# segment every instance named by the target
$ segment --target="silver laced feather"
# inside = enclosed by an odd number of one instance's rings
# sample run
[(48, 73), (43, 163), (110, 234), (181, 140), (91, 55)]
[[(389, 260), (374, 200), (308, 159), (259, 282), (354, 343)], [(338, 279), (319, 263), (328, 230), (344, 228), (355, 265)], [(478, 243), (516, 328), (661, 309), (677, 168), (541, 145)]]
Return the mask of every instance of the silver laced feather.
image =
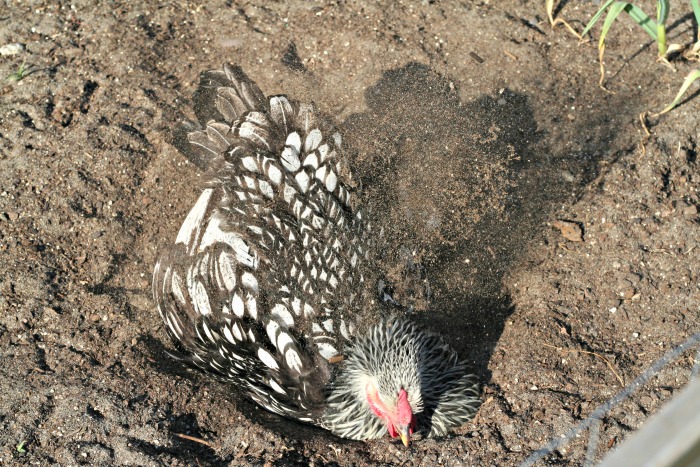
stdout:
[[(189, 126), (175, 136), (190, 159), (209, 173), (202, 192), (184, 221), (174, 244), (162, 253), (154, 269), (153, 291), (160, 315), (179, 352), (173, 356), (234, 384), (242, 393), (272, 412), (330, 429), (339, 436), (357, 439), (377, 438), (388, 431), (370, 411), (361, 384), (369, 377), (377, 382), (381, 394), (395, 394), (404, 386), (421, 430), (430, 436), (443, 435), (450, 428), (467, 422), (478, 406), (477, 386), (455, 353), (439, 336), (420, 330), (406, 320), (382, 321), (360, 337), (355, 334), (379, 319), (379, 311), (369, 298), (363, 271), (377, 234), (350, 199), (355, 186), (342, 149), (342, 137), (313, 107), (281, 96), (266, 97), (239, 67), (225, 65), (222, 70), (204, 72), (193, 102), (200, 124)], [(343, 354), (347, 357), (341, 365), (331, 363)]]

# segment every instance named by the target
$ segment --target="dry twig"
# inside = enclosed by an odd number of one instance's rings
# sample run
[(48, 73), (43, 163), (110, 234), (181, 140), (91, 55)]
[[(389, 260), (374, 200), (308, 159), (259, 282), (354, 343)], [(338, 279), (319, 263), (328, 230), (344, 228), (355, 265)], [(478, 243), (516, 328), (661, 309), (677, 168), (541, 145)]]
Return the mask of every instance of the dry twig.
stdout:
[(187, 435), (179, 433), (174, 433), (174, 435), (180, 438), (199, 443), (213, 449), (214, 447), (212, 444), (202, 439)]

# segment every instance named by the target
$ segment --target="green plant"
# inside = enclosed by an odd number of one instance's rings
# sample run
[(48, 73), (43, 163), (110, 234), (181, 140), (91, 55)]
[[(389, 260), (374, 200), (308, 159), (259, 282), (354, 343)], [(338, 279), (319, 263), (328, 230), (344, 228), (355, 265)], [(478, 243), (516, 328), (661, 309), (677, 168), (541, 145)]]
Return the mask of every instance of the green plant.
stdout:
[(657, 0), (657, 20), (655, 21), (647, 15), (638, 7), (630, 2), (607, 0), (599, 9), (582, 32), (582, 36), (585, 36), (607, 10), (607, 15), (603, 24), (598, 44), (601, 72), (600, 85), (603, 86), (604, 78), (604, 66), (603, 59), (605, 48), (605, 41), (614, 21), (619, 17), (620, 13), (625, 12), (657, 43), (659, 59), (668, 63), (666, 57), (669, 50), (666, 38), (666, 28), (665, 23), (668, 17), (668, 13), (670, 8), (670, 0)]
[(16, 82), (21, 80), (26, 77), (28, 73), (28, 69), (26, 66), (26, 61), (23, 61), (23, 62), (15, 72), (9, 75), (5, 78), (7, 81)]
[(680, 101), (682, 97), (690, 86), (694, 81), (700, 78), (700, 69), (694, 69), (685, 79), (677, 95), (672, 103), (660, 112), (653, 116), (658, 116), (668, 112), (674, 108)]
[(25, 450), (26, 445), (26, 441), (22, 441), (18, 443), (16, 447), (16, 452), (19, 453), (26, 453), (26, 448)]
[[(604, 89), (605, 72), (603, 59), (606, 45), (605, 41), (612, 25), (622, 12), (626, 12), (657, 44), (658, 50), (658, 60), (673, 68), (669, 61), (671, 55), (685, 50), (684, 57), (690, 60), (700, 60), (700, 0), (690, 0), (691, 7), (698, 25), (699, 32), (693, 47), (685, 48), (679, 44), (667, 44), (666, 25), (670, 8), (670, 0), (656, 0), (657, 7), (656, 20), (651, 18), (643, 12), (643, 10), (631, 2), (612, 0), (606, 0), (597, 11), (581, 33), (580, 37), (584, 37), (598, 21), (607, 12), (601, 31), (598, 45), (600, 68), (600, 80), (599, 85)], [(680, 101), (682, 97), (694, 81), (700, 78), (700, 69), (694, 69), (685, 79), (674, 101), (663, 110), (655, 115), (660, 115), (673, 109)], [(562, 20), (553, 18), (553, 0), (547, 0), (545, 5), (550, 21), (553, 26), (559, 22), (569, 25)]]

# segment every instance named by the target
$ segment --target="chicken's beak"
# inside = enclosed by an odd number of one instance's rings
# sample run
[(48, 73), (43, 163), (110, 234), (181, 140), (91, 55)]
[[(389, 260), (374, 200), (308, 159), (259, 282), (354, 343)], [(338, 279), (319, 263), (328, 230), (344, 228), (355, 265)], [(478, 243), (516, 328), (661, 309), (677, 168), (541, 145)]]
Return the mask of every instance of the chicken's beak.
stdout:
[(410, 443), (410, 438), (409, 427), (407, 426), (399, 429), (399, 435), (401, 439), (401, 440), (405, 447), (409, 447)]

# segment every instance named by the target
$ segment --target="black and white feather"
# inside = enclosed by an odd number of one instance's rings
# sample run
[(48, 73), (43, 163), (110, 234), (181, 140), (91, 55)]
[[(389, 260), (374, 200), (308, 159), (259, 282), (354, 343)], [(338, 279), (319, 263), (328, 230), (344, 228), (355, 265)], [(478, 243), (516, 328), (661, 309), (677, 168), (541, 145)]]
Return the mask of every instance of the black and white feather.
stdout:
[[(404, 320), (383, 321), (357, 338), (358, 329), (368, 330), (368, 321), (380, 322), (378, 309), (367, 298), (371, 285), (366, 283), (363, 273), (374, 239), (379, 237), (354, 203), (354, 183), (344, 155), (341, 135), (312, 106), (280, 96), (266, 97), (239, 67), (225, 65), (222, 70), (204, 72), (193, 102), (201, 127), (193, 126), (180, 135), (189, 142), (189, 158), (209, 173), (198, 199), (185, 219), (174, 243), (160, 257), (154, 269), (153, 291), (160, 315), (179, 351), (177, 358), (228, 381), (264, 408), (288, 417), (328, 428), (340, 436), (358, 439), (375, 438), (387, 431), (371, 417), (366, 399), (352, 400), (360, 378), (376, 377), (369, 372), (388, 370), (389, 366), (372, 358), (388, 358), (402, 370), (387, 379), (411, 379), (416, 385), (409, 399), (417, 414), (426, 414), (424, 431), (437, 436), (469, 419), (478, 406), (477, 387), (455, 354), (438, 336), (420, 330)], [(404, 350), (395, 355), (390, 339), (399, 339)], [(347, 360), (340, 365), (329, 363), (343, 354)], [(458, 411), (454, 399), (463, 406)]]

